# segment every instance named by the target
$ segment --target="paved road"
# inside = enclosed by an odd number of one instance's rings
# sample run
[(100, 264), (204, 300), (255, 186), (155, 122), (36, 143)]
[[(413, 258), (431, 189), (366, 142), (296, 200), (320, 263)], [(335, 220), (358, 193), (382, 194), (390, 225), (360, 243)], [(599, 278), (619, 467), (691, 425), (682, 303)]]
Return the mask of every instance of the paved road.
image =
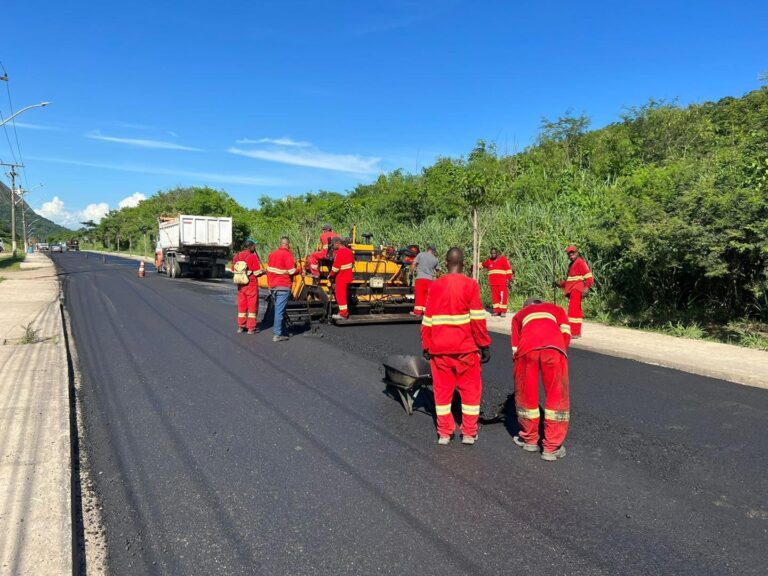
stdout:
[[(477, 446), (436, 447), (432, 418), (422, 409), (410, 418), (383, 389), (379, 359), (388, 352), (418, 352), (417, 325), (327, 328), (324, 340), (297, 336), (287, 343), (273, 344), (269, 331), (252, 336), (234, 334), (234, 288), (229, 282), (172, 280), (149, 273), (146, 279), (136, 279), (135, 262), (69, 253), (58, 255), (85, 382), (82, 404), (87, 431), (85, 440), (105, 514), (110, 567), (113, 574), (504, 574), (764, 574), (768, 523), (768, 392), (628, 361), (577, 351), (571, 353), (573, 425), (565, 460), (549, 464), (512, 446), (513, 425), (484, 426)], [(504, 396), (512, 369), (506, 337), (494, 336), (493, 359), (485, 371), (489, 398)]]

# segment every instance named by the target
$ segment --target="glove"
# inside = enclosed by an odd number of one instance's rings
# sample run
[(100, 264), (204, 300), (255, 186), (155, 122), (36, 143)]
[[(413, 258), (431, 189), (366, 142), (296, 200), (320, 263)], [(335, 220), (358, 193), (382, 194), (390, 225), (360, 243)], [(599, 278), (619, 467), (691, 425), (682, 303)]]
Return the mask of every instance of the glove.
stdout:
[(558, 281), (553, 281), (552, 283), (552, 287), (555, 288), (559, 288), (560, 286), (560, 282)]
[(480, 348), (481, 359), (480, 360), (481, 364), (484, 364), (489, 362), (491, 358), (490, 348), (488, 347), (482, 347), (484, 348)]
[(431, 355), (428, 350), (423, 350), (422, 354), (424, 359), (427, 361), (431, 361)]

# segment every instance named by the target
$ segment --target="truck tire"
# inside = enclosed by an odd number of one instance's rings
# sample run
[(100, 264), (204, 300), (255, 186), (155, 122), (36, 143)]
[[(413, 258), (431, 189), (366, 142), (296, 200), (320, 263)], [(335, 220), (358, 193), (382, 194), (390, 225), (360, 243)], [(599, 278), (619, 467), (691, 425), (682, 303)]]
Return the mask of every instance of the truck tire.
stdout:
[(168, 263), (170, 270), (170, 278), (180, 278), (182, 275), (182, 269), (180, 264), (174, 256)]

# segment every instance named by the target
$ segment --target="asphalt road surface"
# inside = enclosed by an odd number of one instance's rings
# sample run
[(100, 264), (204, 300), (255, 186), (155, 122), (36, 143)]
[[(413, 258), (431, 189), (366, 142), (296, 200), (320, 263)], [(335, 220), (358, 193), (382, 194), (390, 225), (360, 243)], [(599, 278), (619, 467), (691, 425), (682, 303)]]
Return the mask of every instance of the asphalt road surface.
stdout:
[[(418, 325), (325, 327), (323, 340), (299, 335), (284, 343), (272, 343), (269, 329), (254, 336), (235, 334), (234, 285), (227, 281), (172, 280), (149, 271), (143, 280), (136, 277), (137, 262), (82, 253), (57, 254), (84, 380), (81, 404), (86, 427), (84, 443), (103, 508), (112, 574), (400, 574), (548, 574), (765, 574), (768, 530), (768, 391), (575, 350), (570, 353), (573, 415), (567, 458), (550, 464), (513, 446), (514, 424), (484, 425), (477, 445), (438, 447), (427, 401), (409, 418), (395, 399), (386, 394), (379, 360), (386, 354), (419, 352)], [(508, 336), (493, 335), (493, 358), (483, 371), (488, 398), (503, 398), (510, 389), (511, 363)]]

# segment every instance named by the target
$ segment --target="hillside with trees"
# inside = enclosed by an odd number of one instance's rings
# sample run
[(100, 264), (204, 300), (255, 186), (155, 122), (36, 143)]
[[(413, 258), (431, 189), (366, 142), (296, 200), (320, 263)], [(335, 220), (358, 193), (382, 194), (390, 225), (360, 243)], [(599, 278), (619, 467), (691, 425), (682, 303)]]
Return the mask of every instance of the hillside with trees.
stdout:
[[(35, 213), (31, 207), (23, 200), (17, 204), (16, 224), (17, 236), (17, 244), (23, 248), (23, 225), (21, 213), (21, 209), (26, 209), (27, 213), (28, 224), (33, 224), (32, 228), (36, 237), (45, 240), (68, 234), (69, 230)], [(11, 211), (11, 192), (9, 187), (0, 181), (0, 237), (2, 237), (10, 247)]]
[(112, 212), (89, 232), (107, 247), (142, 248), (153, 243), (157, 214), (182, 212), (234, 216), (238, 241), (250, 235), (272, 248), (283, 233), (291, 236), (301, 253), (311, 248), (324, 221), (345, 233), (352, 224), (374, 236), (374, 242), (399, 245), (435, 243), (441, 251), (455, 244), (466, 248), (470, 256), (483, 256), (495, 245), (510, 258), (516, 271), (515, 294), (552, 296), (552, 279), (565, 273), (564, 246), (574, 241), (581, 249), (595, 271), (596, 289), (586, 304), (592, 316), (637, 325), (656, 325), (670, 321), (722, 327), (768, 322), (768, 87), (744, 95), (685, 107), (655, 101), (624, 111), (615, 123), (589, 131), (590, 119), (582, 115), (543, 121), (537, 142), (517, 154), (501, 154), (493, 144), (480, 141), (465, 158), (442, 158), (416, 175), (397, 170), (345, 193), (325, 191), (281, 199), (262, 197), (258, 209), (245, 209), (224, 192), (203, 188), (163, 191), (134, 207)]

